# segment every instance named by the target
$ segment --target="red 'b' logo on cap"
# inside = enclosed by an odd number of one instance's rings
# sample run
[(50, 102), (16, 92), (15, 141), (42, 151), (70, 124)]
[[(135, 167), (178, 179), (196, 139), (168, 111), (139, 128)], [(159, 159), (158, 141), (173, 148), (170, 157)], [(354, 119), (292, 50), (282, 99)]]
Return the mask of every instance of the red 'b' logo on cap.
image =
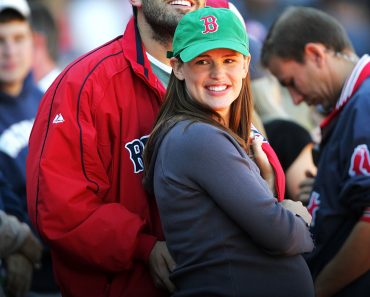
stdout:
[(205, 16), (201, 18), (201, 21), (203, 21), (204, 27), (204, 31), (202, 31), (203, 34), (212, 33), (216, 32), (218, 29), (217, 18), (211, 15), (212, 16)]

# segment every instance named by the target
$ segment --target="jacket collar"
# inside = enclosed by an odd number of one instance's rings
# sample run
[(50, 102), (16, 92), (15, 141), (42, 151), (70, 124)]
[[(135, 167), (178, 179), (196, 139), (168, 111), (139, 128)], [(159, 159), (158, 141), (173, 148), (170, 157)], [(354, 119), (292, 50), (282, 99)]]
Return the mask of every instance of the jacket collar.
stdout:
[(325, 118), (323, 120), (320, 126), (322, 129), (327, 126), (328, 126), (331, 121), (339, 114), (351, 98), (356, 92), (364, 80), (370, 77), (370, 55), (364, 55), (357, 63), (351, 74), (347, 80), (344, 85), (339, 99), (333, 111)]
[(141, 37), (134, 17), (132, 17), (128, 23), (122, 40), (122, 46), (125, 57), (126, 57), (135, 73), (143, 79), (154, 88), (159, 91), (161, 95), (161, 100), (165, 92), (165, 88), (155, 74), (153, 73), (150, 62), (146, 54), (146, 51), (141, 39)]

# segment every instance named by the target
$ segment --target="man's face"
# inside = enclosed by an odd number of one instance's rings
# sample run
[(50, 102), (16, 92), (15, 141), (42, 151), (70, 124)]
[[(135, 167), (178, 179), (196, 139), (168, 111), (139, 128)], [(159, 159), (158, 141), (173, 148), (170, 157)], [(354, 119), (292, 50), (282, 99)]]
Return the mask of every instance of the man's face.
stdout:
[(142, 0), (142, 10), (146, 20), (151, 27), (155, 35), (155, 39), (165, 41), (172, 40), (176, 27), (179, 21), (186, 13), (199, 9), (205, 5), (205, 0)]
[(269, 67), (270, 71), (275, 75), (282, 85), (286, 87), (288, 90), (295, 105), (305, 102), (309, 105), (316, 105), (321, 104), (324, 108), (329, 109), (331, 108), (336, 99), (332, 91), (327, 82), (329, 81), (328, 72), (320, 67), (311, 59), (305, 59), (303, 63), (299, 63), (293, 60), (287, 60), (275, 56), (270, 60)]
[(10, 85), (23, 84), (24, 79), (32, 67), (32, 34), (28, 22), (20, 20), (15, 20), (4, 23), (0, 23), (0, 83), (3, 85)]

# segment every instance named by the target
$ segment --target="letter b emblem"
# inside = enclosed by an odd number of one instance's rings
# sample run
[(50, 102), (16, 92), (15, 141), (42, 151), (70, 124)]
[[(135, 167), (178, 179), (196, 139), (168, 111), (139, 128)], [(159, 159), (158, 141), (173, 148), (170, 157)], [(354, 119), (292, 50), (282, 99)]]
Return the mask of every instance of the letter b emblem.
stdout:
[(212, 33), (216, 32), (218, 29), (217, 18), (213, 16), (205, 16), (201, 18), (201, 21), (203, 21), (204, 29), (202, 32), (203, 34)]

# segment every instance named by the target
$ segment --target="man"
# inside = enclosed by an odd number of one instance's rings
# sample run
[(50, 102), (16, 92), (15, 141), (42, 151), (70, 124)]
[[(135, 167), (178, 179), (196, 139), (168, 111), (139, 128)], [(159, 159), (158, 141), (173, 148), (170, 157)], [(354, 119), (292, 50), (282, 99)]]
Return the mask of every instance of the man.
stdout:
[(179, 1), (149, 0), (129, 0), (134, 8), (135, 17), (130, 20), (123, 37), (119, 37), (78, 59), (67, 67), (54, 82), (46, 94), (40, 107), (30, 139), (30, 148), (27, 166), (27, 180), (29, 213), (33, 223), (51, 246), (55, 273), (63, 296), (83, 297), (88, 296), (165, 296), (174, 289), (167, 275), (175, 266), (164, 242), (155, 199), (148, 197), (141, 184), (143, 167), (141, 154), (162, 101), (169, 75), (165, 70), (170, 68), (165, 52), (172, 49), (172, 37), (178, 21), (186, 13), (204, 6), (204, 0)]
[(5, 177), (11, 184), (12, 188), (20, 198), (24, 198), (23, 203), (24, 211), (26, 208), (25, 173), (25, 165), (28, 139), (42, 94), (34, 83), (31, 72), (32, 58), (32, 35), (29, 20), (29, 8), (26, 2), (22, 0), (12, 1), (0, 0), (0, 115), (0, 165)]
[(368, 123), (370, 112), (370, 56), (366, 55), (360, 58), (356, 55), (347, 35), (341, 25), (329, 15), (314, 9), (297, 7), (289, 9), (279, 17), (270, 30), (265, 41), (262, 52), (262, 61), (289, 91), (295, 104), (305, 102), (309, 105), (320, 105), (331, 113), (322, 123), (322, 138), (318, 163), (318, 171), (308, 207), (313, 216), (312, 230), (316, 244), (314, 252), (308, 256), (307, 260), (314, 278), (317, 297), (332, 296), (370, 296), (370, 259), (369, 255), (370, 245), (370, 127)]
[(34, 46), (33, 51), (34, 55), (33, 60), (33, 72), (38, 85), (43, 92), (45, 92), (61, 71), (57, 66), (57, 64), (59, 53), (59, 37), (57, 24), (48, 8), (41, 2), (30, 2), (31, 14), (31, 24), (33, 35), (33, 40)]
[[(19, 220), (29, 223), (26, 201), (26, 158), (28, 151), (28, 139), (42, 94), (35, 83), (31, 72), (33, 51), (32, 34), (30, 23), (30, 8), (25, 0), (0, 0), (0, 7), (0, 170), (4, 176), (5, 182), (9, 184), (9, 191), (13, 194), (4, 197), (4, 209), (6, 213), (16, 216)], [(46, 264), (47, 258), (44, 252), (42, 270), (35, 271), (32, 287), (33, 292), (57, 292), (51, 276), (51, 263)], [(15, 263), (10, 257), (6, 259), (8, 280), (17, 279), (13, 274), (12, 266), (27, 267), (27, 259), (19, 256)], [(25, 273), (26, 269), (20, 272)]]

